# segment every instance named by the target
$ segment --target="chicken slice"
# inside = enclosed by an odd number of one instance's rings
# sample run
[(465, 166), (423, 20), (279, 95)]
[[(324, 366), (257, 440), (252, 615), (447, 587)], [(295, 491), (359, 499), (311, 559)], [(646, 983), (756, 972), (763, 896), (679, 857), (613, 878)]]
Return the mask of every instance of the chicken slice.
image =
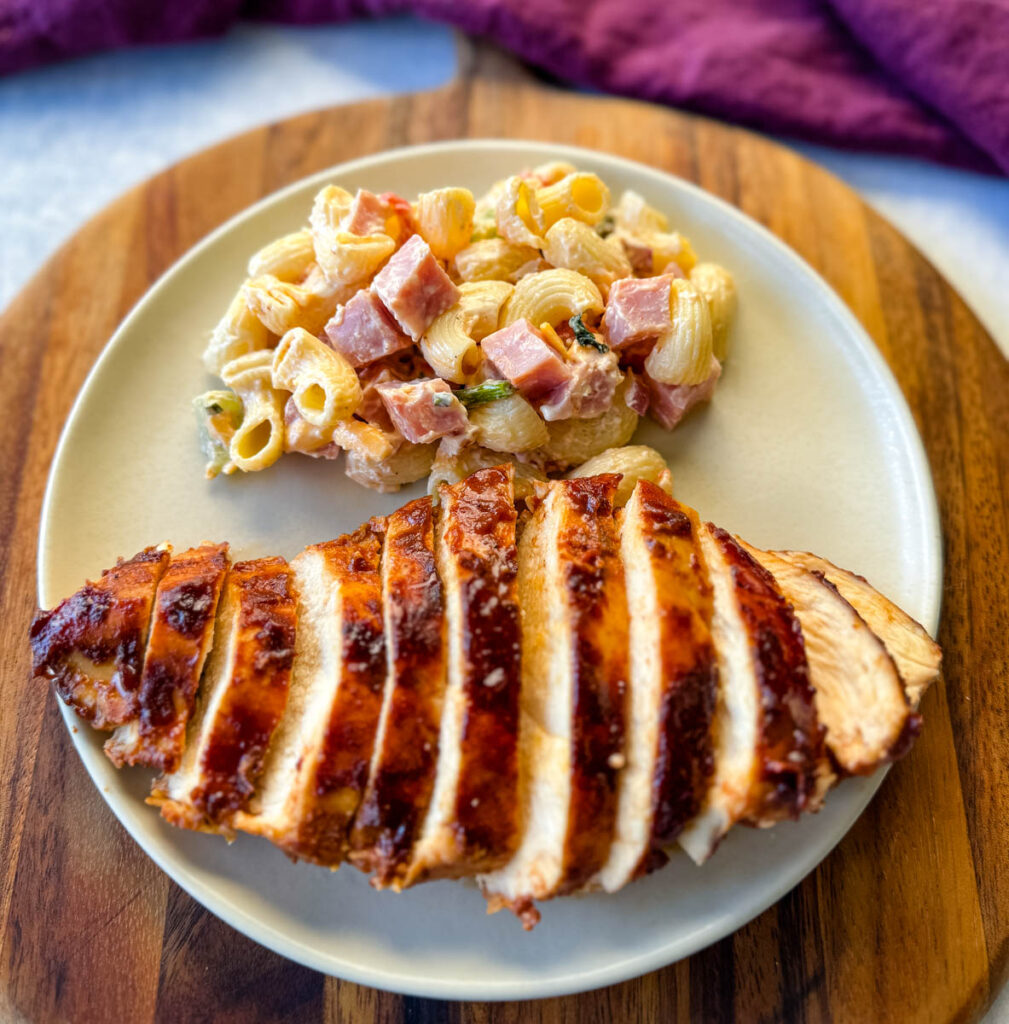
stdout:
[(797, 566), (823, 575), (851, 605), (883, 643), (895, 663), (911, 706), (916, 709), (926, 689), (938, 678), (942, 657), (940, 648), (919, 623), (873, 588), (864, 577), (840, 568), (827, 560), (806, 552), (779, 551), (775, 554)]
[(335, 868), (345, 858), (349, 828), (364, 792), (381, 706), (386, 670), (380, 571), (384, 520), (376, 518), (353, 534), (307, 548), (291, 562), (298, 596), (298, 626), (295, 657), (287, 708), (270, 744), (257, 793), (234, 823), (239, 829), (265, 835), (291, 855)]
[(235, 563), (226, 579), (216, 621), (213, 648), (204, 673), (201, 698), (190, 721), (185, 750), (177, 770), (155, 780), (148, 802), (161, 808), (162, 816), (175, 825), (210, 831), (229, 831), (235, 813), (245, 808), (252, 796), (267, 747), (286, 704), (296, 636), (296, 603), (289, 566), (283, 558), (273, 557)]
[(411, 868), (411, 861), (433, 790), (438, 756), (440, 724), (446, 681), (444, 593), (436, 569), (434, 545), (434, 511), (431, 497), (414, 500), (389, 516), (382, 565), (382, 593), (387, 654), (387, 671), (379, 723), (367, 786), (351, 831), (349, 859), (362, 870), (374, 872), (373, 885), (400, 889)]
[(665, 863), (664, 851), (696, 815), (707, 790), (713, 767), (710, 731), (718, 678), (717, 659), (711, 634), (712, 594), (700, 549), (698, 514), (675, 501), (654, 483), (639, 481), (624, 511), (621, 529), (621, 549), (630, 618), (630, 678), (626, 765), (619, 778), (616, 838), (597, 880), (606, 891), (615, 891), (636, 877)]
[(847, 774), (869, 774), (883, 762), (901, 757), (920, 730), (920, 718), (909, 705), (896, 665), (883, 643), (853, 607), (823, 575), (809, 571), (770, 552), (743, 545), (771, 573), (794, 608), (802, 628), (816, 700), (817, 713), (826, 731), (827, 746), (840, 769)]
[(223, 583), (229, 565), (228, 544), (205, 544), (173, 556), (157, 587), (152, 620), (138, 693), (139, 716), (120, 726), (105, 744), (105, 752), (118, 768), (125, 764), (155, 767), (168, 774), (177, 768), (184, 750), (186, 729), (195, 701), (201, 675), (212, 643), (216, 612)]
[(586, 885), (607, 861), (616, 823), (618, 773), (623, 764), (628, 635), (627, 609), (612, 502), (620, 476), (608, 475), (552, 482), (519, 540), (519, 596), (522, 613), (522, 675), (519, 753), (520, 774), (521, 842), (513, 858), (497, 871), (481, 876), (480, 883), (492, 911), (509, 906), (529, 929), (539, 918), (532, 901), (571, 892)]
[(798, 620), (772, 576), (728, 533), (706, 522), (698, 533), (713, 592), (714, 608), (712, 632), (718, 657), (719, 683), (713, 726), (714, 774), (700, 813), (679, 836), (679, 843), (698, 864), (707, 859), (733, 824), (740, 821), (763, 827), (817, 808), (834, 778), (824, 748), (824, 733), (818, 718), (803, 639)]
[(483, 469), (451, 487), (442, 484), (436, 546), (438, 567), (445, 590), (448, 654), (448, 680), (441, 723), (438, 767), (433, 794), (407, 883), (427, 878), (456, 877), (492, 870), (508, 861), (518, 842), (518, 711), (521, 657), (517, 580), (516, 521), (512, 465)]
[(39, 611), (30, 628), (34, 675), (52, 680), (59, 696), (96, 729), (110, 730), (138, 717), (138, 693), (156, 588), (169, 562), (170, 546), (150, 547), (102, 574), (98, 581), (90, 582), (50, 611)]

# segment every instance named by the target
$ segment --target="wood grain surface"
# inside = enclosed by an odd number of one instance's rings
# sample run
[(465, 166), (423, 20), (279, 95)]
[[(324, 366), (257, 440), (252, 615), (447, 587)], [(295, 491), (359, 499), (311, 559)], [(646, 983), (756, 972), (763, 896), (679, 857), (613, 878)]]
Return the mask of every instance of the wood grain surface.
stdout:
[[(398, 1022), (819, 1021), (944, 1021), (977, 1019), (1005, 979), (1009, 920), (1009, 598), (1009, 365), (956, 293), (906, 241), (837, 179), (797, 155), (752, 134), (652, 106), (558, 92), (529, 82), (494, 54), (485, 51), (458, 81), (439, 91), (334, 108), (258, 129), (191, 157), (123, 196), (71, 238), (15, 300), (0, 320), (0, 642), (0, 1021), (283, 1021)], [(910, 756), (892, 770), (871, 805), (830, 857), (777, 905), (707, 951), (643, 978), (575, 997), (513, 1004), (452, 1004), (385, 994), (317, 974), (262, 949), (207, 913), (162, 874), (116, 822), (77, 759), (51, 693), (31, 684), (26, 630), (34, 610), (37, 525), (47, 472), (61, 426), (85, 374), (123, 316), (172, 261), (223, 220), (272, 190), (326, 166), (389, 147), (464, 136), (516, 137), (579, 144), (634, 158), (697, 182), (768, 226), (822, 273), (865, 325), (897, 376), (925, 442), (939, 496), (946, 559), (941, 632), (946, 674), (924, 700), (925, 731)]]

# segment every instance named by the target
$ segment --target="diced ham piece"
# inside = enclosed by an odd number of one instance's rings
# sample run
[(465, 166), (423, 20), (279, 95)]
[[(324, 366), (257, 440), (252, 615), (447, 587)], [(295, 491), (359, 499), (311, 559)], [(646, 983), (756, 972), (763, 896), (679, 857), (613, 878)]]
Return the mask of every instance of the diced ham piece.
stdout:
[(644, 379), (648, 387), (650, 398), (650, 412), (654, 419), (666, 429), (673, 429), (693, 406), (711, 398), (721, 373), (721, 365), (716, 358), (712, 356), (711, 369), (708, 377), (699, 385), (670, 385), (658, 383), (645, 374)]
[(386, 233), (386, 221), (393, 211), (390, 205), (381, 197), (367, 190), (359, 189), (348, 212), (340, 222), (340, 229), (351, 234), (362, 236), (378, 233)]
[(465, 408), (453, 394), (447, 383), (439, 378), (410, 381), (385, 381), (375, 386), (395, 427), (407, 441), (419, 444), (429, 443), (439, 438), (467, 432), (469, 424)]
[(346, 358), (354, 368), (358, 368), (412, 346), (412, 340), (401, 332), (380, 301), (369, 290), (361, 289), (345, 305), (338, 307), (334, 315), (325, 328), (325, 334), (331, 347)]
[(400, 379), (385, 366), (373, 365), (362, 369), (357, 375), (362, 389), (362, 399), (355, 414), (367, 422), (389, 432), (395, 430), (378, 388), (379, 384)]
[(621, 235), (620, 240), (622, 248), (630, 263), (633, 273), (637, 275), (646, 276), (652, 274), (653, 256), (653, 251), (651, 247), (638, 239), (625, 235)]
[(539, 411), (546, 422), (572, 418), (588, 419), (602, 415), (611, 405), (615, 391), (624, 376), (619, 368), (616, 355), (612, 352), (603, 352), (575, 343), (569, 353), (568, 367), (572, 373), (570, 379), (554, 391), (539, 407)]
[(642, 279), (628, 278), (617, 280), (611, 287), (603, 320), (610, 348), (618, 350), (661, 334), (671, 326), (670, 298), (673, 275), (667, 274), (658, 277)]
[(625, 403), (640, 416), (644, 416), (648, 410), (650, 402), (650, 392), (637, 373), (629, 370), (629, 382), (624, 397)]
[(481, 345), (484, 354), (502, 375), (519, 389), (526, 398), (534, 401), (545, 398), (570, 380), (573, 373), (561, 355), (528, 320), (522, 319), (483, 338)]
[(413, 235), (389, 260), (372, 282), (372, 289), (404, 331), (417, 341), (434, 319), (458, 301), (460, 293), (420, 235)]

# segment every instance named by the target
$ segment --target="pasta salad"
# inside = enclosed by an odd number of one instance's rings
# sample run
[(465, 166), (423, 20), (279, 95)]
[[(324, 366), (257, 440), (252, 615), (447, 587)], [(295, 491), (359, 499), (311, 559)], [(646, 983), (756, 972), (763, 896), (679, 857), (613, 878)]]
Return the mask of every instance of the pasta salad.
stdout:
[(505, 460), (515, 462), (520, 481), (544, 480), (626, 444), (644, 414), (671, 430), (692, 406), (710, 398), (720, 375), (737, 296), (732, 276), (717, 264), (698, 262), (687, 238), (670, 229), (666, 216), (629, 190), (613, 204), (608, 187), (597, 175), (555, 162), (501, 180), (478, 200), (465, 188), (447, 187), (420, 194), (413, 203), (394, 193), (350, 192), (331, 184), (317, 193), (306, 228), (272, 242), (250, 259), (247, 278), (210, 338), (203, 364), (224, 385), (195, 398), (209, 476), (264, 470), (287, 452), (344, 461), (346, 475), (365, 486), (388, 492), (428, 476), (432, 487)]

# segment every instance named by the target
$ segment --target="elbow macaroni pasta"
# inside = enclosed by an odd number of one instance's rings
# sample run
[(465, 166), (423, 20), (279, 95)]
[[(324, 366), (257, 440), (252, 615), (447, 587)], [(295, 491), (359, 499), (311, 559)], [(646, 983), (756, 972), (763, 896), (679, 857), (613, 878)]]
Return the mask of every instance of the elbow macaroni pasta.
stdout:
[(308, 229), (280, 237), (253, 255), (248, 264), (248, 275), (253, 278), (265, 275), (270, 275), (286, 282), (295, 283), (302, 281), (315, 261), (312, 233)]
[(477, 342), (496, 329), (500, 308), (513, 289), (511, 285), (501, 281), (483, 281), (463, 284), (460, 288), (460, 297), (455, 305), (435, 319), (420, 340), (421, 351), (437, 376), (454, 383), (467, 383), (473, 379), (483, 360)]
[(529, 275), (520, 280), (502, 309), (500, 326), (504, 327), (526, 318), (536, 325), (548, 323), (554, 326), (567, 321), (573, 316), (589, 314), (596, 317), (603, 312), (604, 304), (599, 288), (587, 277), (572, 270), (556, 268)]
[(329, 291), (317, 291), (303, 284), (295, 284), (283, 281), (270, 274), (248, 280), (244, 286), (244, 297), (249, 309), (273, 334), (280, 336), (297, 327), (302, 327), (314, 334), (320, 332), (335, 311), (340, 297)]
[[(529, 495), (548, 472), (576, 475), (612, 471), (621, 473), (620, 504), (640, 478), (671, 487), (669, 471), (653, 448), (624, 448), (651, 402), (653, 419), (673, 423), (663, 402), (706, 400), (715, 385), (736, 304), (736, 284), (724, 267), (698, 261), (689, 241), (639, 194), (626, 190), (615, 204), (601, 177), (555, 160), (501, 179), (478, 198), (466, 187), (438, 187), (413, 198), (328, 185), (315, 194), (307, 227), (283, 235), (256, 251), (248, 261), (248, 276), (210, 336), (202, 362), (234, 392), (210, 391), (195, 400), (211, 474), (265, 469), (285, 450), (331, 459), (344, 451), (347, 476), (364, 485), (387, 491), (430, 474), (430, 487), (506, 461), (515, 466), (516, 494)], [(487, 361), (481, 345), (489, 335), (524, 320), (536, 329), (503, 334), (496, 368)], [(372, 288), (373, 277), (415, 232), (419, 238), (385, 278), (382, 295)], [(627, 281), (662, 275), (670, 278), (668, 320), (664, 309), (665, 281), (655, 286)], [(376, 386), (382, 382), (426, 382), (398, 395)], [(437, 443), (413, 445), (402, 436), (421, 429)], [(661, 388), (703, 385), (704, 392), (666, 395)], [(457, 392), (501, 375), (489, 388)], [(349, 308), (338, 323), (329, 324), (341, 303)]]
[(209, 373), (219, 375), (226, 364), (237, 357), (271, 347), (276, 340), (264, 323), (256, 316), (247, 303), (244, 285), (234, 297), (225, 315), (215, 328), (203, 357), (204, 366)]
[(623, 250), (605, 240), (584, 222), (565, 217), (553, 224), (546, 233), (543, 254), (546, 261), (555, 267), (573, 270), (591, 279), (605, 298), (613, 281), (632, 276), (631, 265)]
[(229, 362), (222, 370), (222, 380), (241, 398), (243, 405), (243, 417), (230, 442), (230, 458), (235, 467), (245, 472), (259, 471), (273, 464), (282, 455), (284, 444), (284, 407), (287, 396), (272, 387), (271, 367), (273, 356), (272, 351), (264, 350), (241, 356)]
[(515, 245), (501, 238), (489, 238), (475, 241), (456, 254), (454, 264), (459, 279), (464, 282), (495, 280), (514, 283), (524, 274), (525, 269), (539, 260), (540, 255), (537, 249), (527, 245)]
[(713, 350), (713, 335), (708, 305), (701, 293), (689, 282), (683, 279), (676, 279), (671, 282), (670, 297), (671, 326), (658, 340), (645, 362), (646, 372), (656, 381), (663, 384), (692, 386), (702, 383), (710, 375)]
[(699, 263), (690, 272), (689, 279), (704, 297), (708, 305), (713, 335), (713, 352), (718, 361), (724, 361), (727, 354), (727, 336), (735, 311), (737, 300), (735, 283), (733, 277), (725, 268), (713, 263)]
[(502, 453), (521, 453), (540, 448), (549, 443), (550, 437), (546, 424), (531, 404), (518, 393), (506, 398), (500, 399), (472, 409), (469, 416), (470, 422), (475, 430), (475, 438), (478, 444), (490, 450)]
[(548, 228), (563, 218), (571, 218), (591, 226), (595, 225), (603, 218), (609, 205), (609, 190), (597, 175), (585, 172), (575, 172), (567, 175), (554, 183), (538, 189), (536, 193), (536, 201), (539, 207), (544, 228)]
[(592, 476), (605, 473), (616, 473), (622, 476), (614, 500), (615, 507), (626, 505), (638, 481), (644, 479), (655, 483), (672, 496), (672, 477), (665, 459), (652, 447), (641, 445), (627, 445), (608, 449), (590, 458), (565, 476), (569, 479)]
[(474, 196), (467, 188), (443, 188), (419, 195), (413, 212), (418, 232), (428, 244), (435, 256), (443, 260), (449, 260), (468, 244), (472, 235), (475, 206)]
[(541, 249), (543, 245), (542, 233), (544, 229), (542, 214), (539, 207), (535, 191), (529, 183), (519, 176), (513, 176), (505, 181), (497, 200), (495, 209), (496, 223), (498, 234), (511, 243)]
[(362, 393), (359, 381), (353, 369), (345, 358), (302, 328), (295, 328), (284, 335), (274, 353), (272, 365), (272, 383), (275, 388), (293, 392), (293, 400), (300, 416), (312, 426), (323, 429), (331, 427), (352, 415), (360, 405)]
[(588, 419), (569, 419), (554, 421), (546, 424), (549, 435), (548, 443), (533, 453), (546, 463), (568, 467), (581, 464), (606, 450), (627, 444), (636, 429), (639, 416), (625, 403), (626, 383), (617, 388), (612, 406), (599, 417)]

